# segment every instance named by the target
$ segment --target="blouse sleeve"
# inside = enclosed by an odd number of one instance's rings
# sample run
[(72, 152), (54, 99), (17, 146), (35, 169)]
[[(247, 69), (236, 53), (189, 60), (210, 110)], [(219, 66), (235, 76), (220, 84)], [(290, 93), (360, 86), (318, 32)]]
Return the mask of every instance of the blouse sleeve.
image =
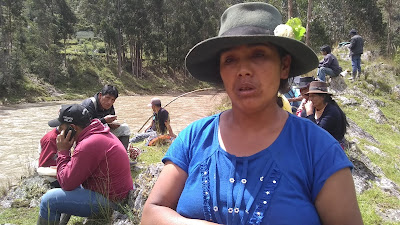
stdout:
[(187, 173), (188, 173), (189, 163), (190, 163), (189, 154), (189, 148), (187, 145), (188, 132), (186, 132), (187, 129), (179, 133), (177, 137), (173, 142), (169, 148), (165, 156), (163, 157), (162, 162), (165, 163), (168, 161), (170, 161), (179, 167)]
[(353, 165), (350, 161), (347, 156), (338, 142), (336, 142), (328, 147), (320, 157), (315, 163), (314, 168), (314, 178), (312, 192), (312, 199), (314, 203), (317, 196), (321, 190), (324, 184), (329, 177), (338, 171), (344, 168), (348, 168), (353, 169)]

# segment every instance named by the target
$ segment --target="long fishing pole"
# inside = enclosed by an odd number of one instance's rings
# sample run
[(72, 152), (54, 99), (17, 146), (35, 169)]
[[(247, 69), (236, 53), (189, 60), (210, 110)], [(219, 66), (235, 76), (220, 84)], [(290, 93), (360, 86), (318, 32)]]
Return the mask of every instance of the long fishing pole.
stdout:
[[(167, 106), (173, 102), (181, 97), (182, 97), (189, 94), (196, 92), (204, 91), (214, 89), (212, 88), (202, 88), (204, 89), (199, 89), (188, 92), (180, 95), (176, 97), (164, 106), (163, 108), (167, 107)], [(139, 133), (142, 129), (153, 116), (154, 115), (151, 115), (142, 126), (137, 132)]]

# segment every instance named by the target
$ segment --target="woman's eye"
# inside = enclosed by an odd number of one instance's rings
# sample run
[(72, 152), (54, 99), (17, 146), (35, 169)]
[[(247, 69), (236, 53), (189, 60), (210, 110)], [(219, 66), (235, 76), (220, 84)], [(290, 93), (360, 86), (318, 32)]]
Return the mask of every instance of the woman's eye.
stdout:
[(264, 57), (266, 55), (262, 52), (257, 52), (255, 53), (254, 53), (253, 57), (256, 58)]
[(233, 62), (234, 62), (235, 59), (232, 57), (227, 57), (224, 62), (225, 64), (229, 64)]

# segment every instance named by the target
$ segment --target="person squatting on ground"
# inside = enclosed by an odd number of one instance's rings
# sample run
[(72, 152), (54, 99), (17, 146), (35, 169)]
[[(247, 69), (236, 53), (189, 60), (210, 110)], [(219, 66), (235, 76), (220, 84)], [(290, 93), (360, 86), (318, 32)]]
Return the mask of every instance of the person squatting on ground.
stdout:
[(354, 80), (357, 78), (360, 78), (361, 72), (361, 56), (363, 53), (364, 42), (363, 38), (359, 35), (358, 35), (356, 30), (352, 29), (349, 34), (350, 34), (351, 38), (350, 43), (348, 46), (349, 50), (350, 48), (350, 52), (349, 56), (351, 57), (352, 67), (352, 75), (351, 79)]
[(345, 114), (338, 105), (332, 98), (332, 94), (328, 92), (328, 84), (324, 82), (316, 81), (310, 82), (309, 90), (306, 94), (308, 95), (309, 100), (306, 104), (305, 109), (306, 107), (307, 118), (309, 119), (328, 132), (344, 147), (344, 136), (346, 132), (346, 129), (349, 125)]
[(120, 124), (116, 121), (117, 119), (116, 113), (113, 105), (118, 97), (118, 92), (117, 88), (111, 85), (105, 85), (100, 92), (96, 93), (93, 97), (85, 99), (82, 104), (89, 112), (93, 118), (98, 118), (103, 124), (107, 124), (110, 128), (112, 133), (120, 140), (126, 149), (128, 148), (130, 133), (129, 127), (126, 123)]
[[(174, 133), (170, 124), (170, 120), (169, 113), (168, 111), (161, 107), (161, 101), (160, 99), (155, 97), (151, 99), (151, 101), (148, 105), (148, 107), (151, 107), (153, 112), (152, 121), (150, 125), (145, 129), (145, 133), (139, 134), (134, 137), (130, 140), (130, 142), (135, 143), (142, 141), (145, 139), (150, 137), (152, 139), (162, 136), (166, 138), (171, 139), (173, 139), (177, 137)], [(163, 136), (164, 134), (165, 135), (168, 134), (167, 136)]]
[(224, 12), (221, 18), (221, 26), (218, 36), (203, 41), (194, 46), (186, 56), (186, 67), (192, 76), (200, 80), (223, 85), (232, 103), (232, 108), (218, 114), (198, 120), (181, 131), (162, 160), (165, 165), (144, 206), (141, 224), (292, 224), (363, 224), (357, 201), (351, 170), (353, 166), (337, 141), (327, 132), (310, 121), (288, 113), (277, 105), (277, 90), (286, 90), (288, 83), (287, 78), (304, 74), (316, 68), (318, 64), (318, 59), (315, 53), (303, 43), (288, 37), (274, 36), (274, 29), (282, 23), (282, 17), (276, 8), (269, 4), (258, 2), (235, 4)]
[(318, 66), (317, 76), (319, 80), (325, 82), (326, 80), (326, 75), (328, 75), (331, 77), (336, 77), (342, 72), (342, 68), (340, 67), (337, 58), (330, 52), (332, 51), (330, 46), (328, 45), (323, 45), (320, 49), (321, 53), (324, 57), (320, 62)]
[[(57, 137), (56, 141), (57, 145), (57, 180), (59, 181), (61, 188), (52, 189), (43, 195), (41, 199), (39, 216), (37, 224), (41, 225), (46, 224), (58, 224), (60, 219), (61, 213), (71, 215), (86, 217), (90, 217), (100, 215), (115, 207), (126, 199), (130, 190), (133, 190), (133, 184), (128, 156), (124, 147), (115, 135), (110, 133), (110, 128), (103, 125), (101, 121), (97, 119), (91, 120), (91, 116), (86, 108), (78, 104), (64, 105), (61, 107), (58, 119), (48, 122), (52, 127), (59, 126), (61, 132)], [(76, 140), (76, 146), (71, 154), (71, 148)]]

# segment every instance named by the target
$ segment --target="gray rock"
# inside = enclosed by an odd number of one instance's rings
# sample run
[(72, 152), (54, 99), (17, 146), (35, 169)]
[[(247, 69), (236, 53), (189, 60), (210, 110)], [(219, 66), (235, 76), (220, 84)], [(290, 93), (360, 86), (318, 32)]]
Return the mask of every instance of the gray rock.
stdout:
[(337, 93), (342, 92), (347, 88), (347, 86), (345, 82), (343, 77), (339, 75), (340, 76), (334, 77), (332, 77), (331, 76), (329, 85), (331, 92)]
[(395, 99), (400, 100), (400, 85), (397, 85), (392, 88), (392, 93)]
[(352, 120), (348, 119), (349, 125), (350, 125), (348, 129), (347, 128), (347, 133), (353, 138), (360, 139), (364, 139), (368, 141), (376, 144), (380, 144), (372, 135), (362, 129), (355, 123)]
[(396, 223), (400, 222), (400, 210), (398, 209), (382, 209), (378, 211), (377, 210), (377, 214), (379, 214), (383, 219), (385, 221), (392, 223)]
[(355, 99), (351, 98), (349, 99), (343, 96), (335, 96), (335, 99), (338, 99), (341, 103), (343, 105), (352, 106), (359, 105), (359, 104)]
[(364, 146), (366, 150), (370, 151), (371, 152), (382, 156), (386, 156), (387, 155), (378, 148), (374, 146), (371, 146), (367, 145), (365, 146)]

